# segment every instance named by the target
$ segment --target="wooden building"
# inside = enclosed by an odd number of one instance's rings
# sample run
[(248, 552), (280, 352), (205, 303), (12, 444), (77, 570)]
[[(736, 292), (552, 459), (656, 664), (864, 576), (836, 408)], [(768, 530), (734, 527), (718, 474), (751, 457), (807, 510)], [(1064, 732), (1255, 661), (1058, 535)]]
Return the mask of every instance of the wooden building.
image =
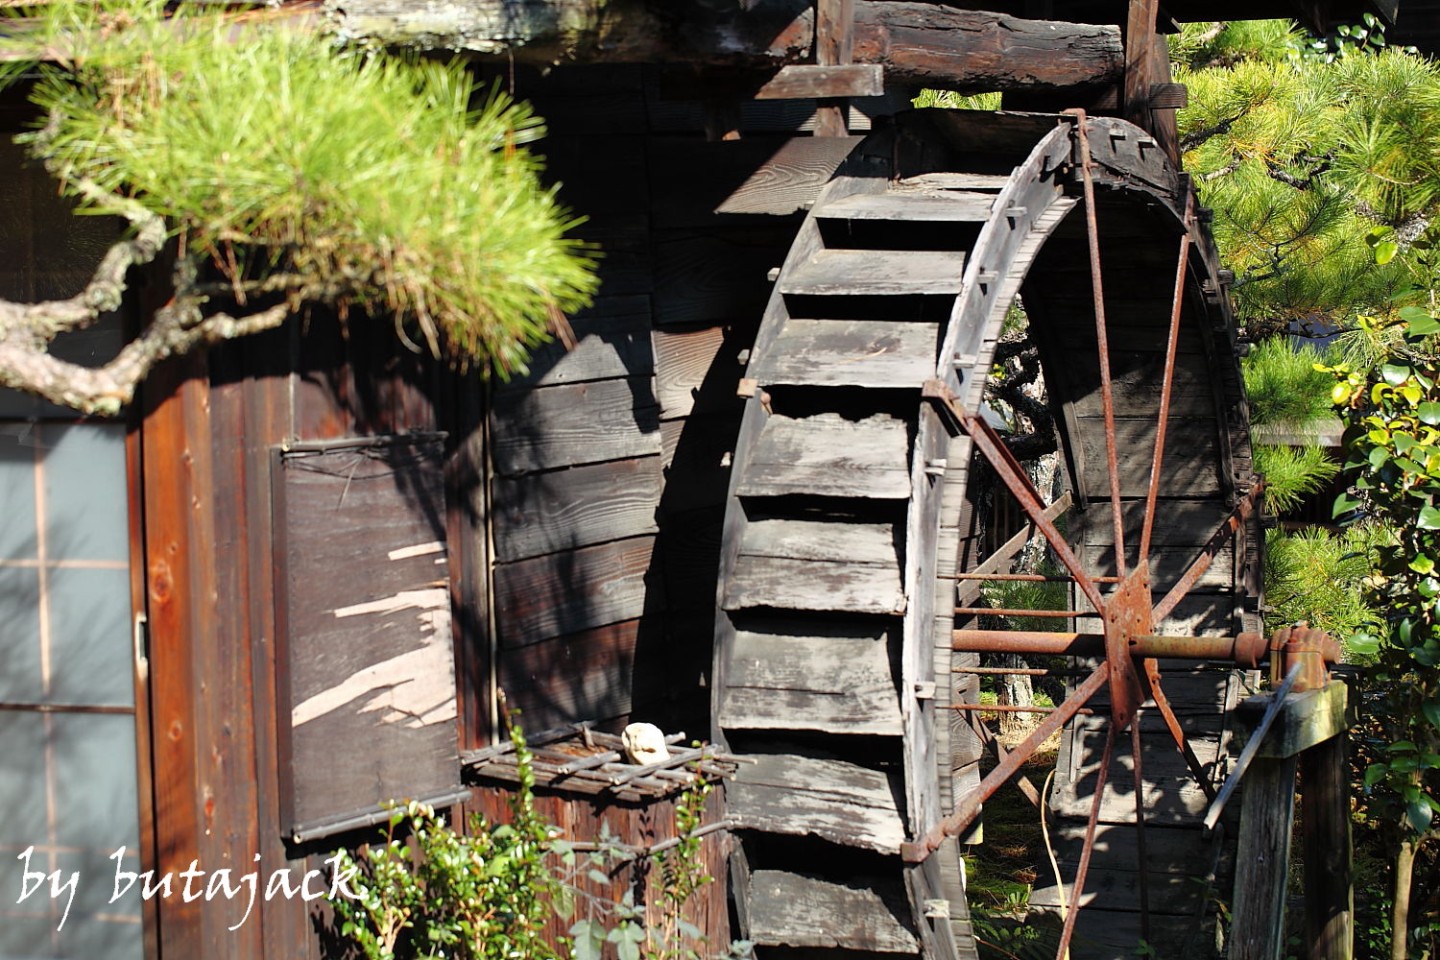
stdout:
[[(165, 367), (122, 419), (90, 421), (14, 395), (0, 399), (0, 605), (0, 804), (0, 957), (320, 958), (340, 955), (318, 906), (287, 896), (244, 903), (168, 896), (111, 900), (117, 871), (312, 869), (339, 844), (364, 841), (380, 800), (411, 796), (500, 816), (506, 788), (464, 768), (502, 736), (498, 690), (532, 733), (584, 722), (610, 733), (635, 718), (751, 756), (710, 817), (737, 827), (707, 836), (705, 857), (721, 881), (696, 906), (713, 947), (745, 933), (766, 956), (974, 955), (952, 838), (924, 868), (903, 866), (899, 848), (932, 828), (976, 780), (979, 743), (959, 705), (975, 693), (949, 652), (955, 577), (997, 550), (966, 532), (969, 444), (918, 391), (940, 362), (973, 411), (995, 337), (989, 317), (1036, 277), (1032, 316), (1048, 321), (1047, 380), (1067, 422), (1072, 491), (1102, 501), (1094, 369), (1067, 361), (1090, 293), (1070, 141), (1047, 140), (1060, 117), (897, 117), (920, 86), (1002, 90), (1025, 110), (1121, 113), (1145, 129), (1093, 143), (1113, 257), (1205, 232), (1184, 219), (1186, 186), (1168, 158), (1176, 100), (1155, 39), (1169, 20), (1230, 15), (1346, 22), (1375, 6), (1343, 0), (1219, 4), (1138, 0), (997, 0), (989, 10), (884, 0), (775, 0), (613, 5), (641, 27), (580, 39), (556, 68), (554, 30), (406, 21), (431, 9), (373, 0), (330, 6), (343, 31), (459, 49), (547, 119), (546, 168), (604, 253), (597, 302), (572, 320), (577, 346), (541, 349), (526, 376), (504, 384), (460, 376), (405, 349), (386, 322), (344, 324), (320, 312)], [(1218, 265), (1197, 254), (1176, 404), (1186, 412), (1171, 439), (1193, 472), (1215, 480), (1165, 492), (1192, 513), (1161, 530), (1156, 547), (1193, 552), (1248, 488), (1248, 441)], [(17, 301), (73, 292), (112, 237), (105, 224), (71, 217), (9, 139), (0, 145), (0, 294)], [(560, 779), (542, 789), (544, 813), (582, 840), (605, 822), (622, 841), (642, 847), (671, 834), (670, 796), (584, 792)], [(1157, 309), (1168, 317), (1174, 256), (1169, 277), (1114, 273), (1129, 365), (1116, 382), (1152, 409)], [(1253, 560), (1240, 545), (1206, 582), (1205, 602), (1177, 630), (1235, 632), (1252, 612)], [(1113, 938), (1076, 939), (1075, 957), (1124, 956), (1135, 878), (1107, 865)], [(62, 349), (102, 358), (158, 304), (143, 283), (108, 325)], [(1060, 780), (1066, 813), (1088, 807), (1094, 747), (1074, 746)], [(81, 878), (61, 932), (65, 896), (19, 895), (26, 868)], [(1070, 529), (1099, 570), (1109, 562), (1108, 506)], [(1228, 747), (1222, 713), (1195, 709), (1214, 766)], [(1234, 701), (1236, 679), (1194, 678), (1195, 700)], [(973, 271), (996, 229), (1008, 216), (1018, 244)], [(964, 331), (945, 323), (973, 306), (985, 322)], [(19, 130), (26, 109), (7, 103), (0, 124)], [(483, 21), (494, 3), (449, 4)], [(1169, 818), (1193, 815), (1187, 787)], [(807, 276), (820, 253), (839, 267)]]

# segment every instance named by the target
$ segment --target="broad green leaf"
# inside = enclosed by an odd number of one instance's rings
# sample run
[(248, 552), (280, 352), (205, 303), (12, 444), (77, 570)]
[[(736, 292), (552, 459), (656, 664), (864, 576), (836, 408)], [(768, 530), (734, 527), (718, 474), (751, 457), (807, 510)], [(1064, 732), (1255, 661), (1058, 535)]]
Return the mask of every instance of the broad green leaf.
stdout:
[(1434, 572), (1436, 568), (1434, 560), (1427, 555), (1422, 554), (1413, 558), (1408, 565), (1411, 570), (1422, 575), (1428, 575)]
[(1435, 701), (1427, 701), (1422, 704), (1422, 710), (1427, 720), (1436, 728), (1440, 730), (1440, 704)]
[(1332, 516), (1339, 517), (1358, 509), (1361, 505), (1361, 501), (1352, 497), (1347, 493), (1342, 492), (1336, 498), (1333, 504), (1332, 511)]
[(1407, 804), (1406, 809), (1407, 818), (1412, 828), (1418, 833), (1423, 834), (1429, 829), (1434, 813), (1430, 806), (1422, 800), (1415, 800)]
[(1422, 529), (1440, 529), (1440, 510), (1432, 506), (1425, 506), (1420, 511), (1417, 521), (1417, 526)]
[(1403, 365), (1386, 363), (1381, 365), (1380, 372), (1382, 379), (1391, 386), (1397, 386), (1403, 383), (1410, 376), (1411, 368)]
[(1381, 763), (1371, 764), (1366, 770), (1364, 776), (1364, 783), (1365, 787), (1370, 788), (1385, 778), (1389, 771), (1388, 765)]
[(1399, 246), (1396, 241), (1387, 239), (1380, 241), (1375, 245), (1374, 252), (1374, 258), (1377, 265), (1385, 265), (1392, 261), (1399, 251)]
[(1346, 645), (1348, 651), (1357, 656), (1372, 656), (1378, 652), (1380, 645), (1379, 638), (1371, 634), (1365, 633), (1356, 633), (1350, 637)]
[(1418, 404), (1418, 415), (1421, 421), (1428, 425), (1435, 426), (1440, 425), (1440, 403), (1429, 401)]
[(1388, 462), (1390, 453), (1386, 447), (1382, 446), (1378, 446), (1372, 449), (1368, 457), (1368, 462), (1372, 470), (1379, 470)]
[(1417, 307), (1407, 307), (1400, 310), (1400, 315), (1407, 324), (1407, 334), (1411, 336), (1429, 336), (1440, 332), (1440, 321), (1421, 308)]

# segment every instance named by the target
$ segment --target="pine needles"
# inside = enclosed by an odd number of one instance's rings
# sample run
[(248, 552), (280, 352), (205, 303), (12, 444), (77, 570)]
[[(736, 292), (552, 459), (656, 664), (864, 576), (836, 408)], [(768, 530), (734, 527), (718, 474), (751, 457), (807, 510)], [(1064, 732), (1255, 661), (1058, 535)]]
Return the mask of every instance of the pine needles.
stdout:
[[(40, 76), (31, 96), (50, 119), (46, 129), (27, 137), (32, 151), (71, 189), (86, 181), (117, 197), (134, 198), (172, 223), (186, 253), (220, 272), (241, 304), (255, 291), (283, 289), (287, 295), (395, 317), (436, 353), (492, 367), (503, 375), (523, 369), (529, 347), (543, 341), (562, 315), (584, 306), (596, 288), (591, 252), (565, 233), (577, 223), (539, 182), (540, 163), (522, 147), (544, 133), (540, 118), (499, 92), (483, 93), (462, 66), (339, 47), (311, 26), (240, 27), (216, 14), (179, 12), (168, 18), (155, 0), (63, 1), (45, 6), (38, 28), (5, 39), (8, 53), (62, 52), (63, 62), (29, 64)], [(93, 195), (82, 199), (93, 212), (113, 212)]]

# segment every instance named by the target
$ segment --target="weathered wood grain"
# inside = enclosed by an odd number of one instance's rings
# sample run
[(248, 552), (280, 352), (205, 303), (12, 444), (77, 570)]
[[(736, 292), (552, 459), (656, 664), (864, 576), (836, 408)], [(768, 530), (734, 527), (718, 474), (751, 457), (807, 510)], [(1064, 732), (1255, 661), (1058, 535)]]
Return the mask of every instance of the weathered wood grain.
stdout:
[(771, 100), (864, 97), (882, 96), (884, 92), (884, 70), (877, 64), (847, 64), (842, 61), (826, 64), (823, 60), (820, 64), (792, 64), (783, 67), (754, 93), (755, 100)]
[(740, 496), (776, 496), (795, 493), (885, 499), (907, 499), (911, 490), (908, 468), (908, 426), (904, 420), (882, 415), (851, 421), (837, 414), (821, 414), (805, 418), (769, 417), (738, 483), (737, 492)]
[(750, 877), (748, 902), (751, 936), (757, 944), (847, 949), (899, 953), (915, 953), (919, 943), (908, 918), (909, 906), (899, 881), (866, 883), (869, 878), (857, 878), (850, 887), (798, 873), (776, 870), (755, 870)]
[(906, 836), (896, 801), (903, 789), (897, 776), (847, 762), (790, 754), (756, 755), (754, 764), (742, 764), (733, 780), (726, 784), (728, 810), (741, 827), (788, 835), (814, 835), (836, 843), (895, 854)]
[(784, 518), (780, 519), (751, 519), (741, 535), (740, 556), (746, 556), (873, 565), (899, 569), (902, 531), (893, 523), (842, 523)]
[(978, 192), (901, 189), (893, 188), (885, 193), (871, 194), (856, 194), (829, 202), (815, 212), (817, 216), (827, 219), (876, 220), (911, 222), (983, 222), (989, 219), (994, 199), (994, 194)]
[[(1161, 477), (1161, 493), (1168, 497), (1205, 498), (1221, 496), (1223, 483), (1219, 474), (1218, 437), (1215, 420), (1207, 418), (1172, 417), (1168, 428), (1165, 457)], [(1121, 497), (1142, 498), (1148, 491), (1153, 455), (1153, 420), (1116, 417), (1115, 429)], [(1085, 494), (1092, 500), (1108, 499), (1110, 490), (1103, 419), (1077, 417), (1078, 441), (1083, 449)]]
[(888, 641), (890, 633), (883, 626), (852, 623), (790, 625), (780, 622), (763, 625), (747, 620), (745, 628), (737, 631), (730, 654), (719, 712), (721, 725), (730, 729), (782, 729), (815, 730), (844, 734), (899, 735), (901, 721)]
[(819, 252), (809, 261), (788, 272), (781, 280), (781, 291), (788, 295), (823, 295), (863, 294), (880, 295), (955, 294), (959, 292), (965, 259), (963, 251), (910, 251), (827, 249)]
[[(633, 0), (594, 6), (575, 0), (557, 3), (503, 4), (496, 2), (447, 7), (416, 6), (403, 0), (330, 0), (325, 7), (344, 37), (431, 50), (451, 50), (545, 64), (565, 62), (718, 62), (755, 66), (814, 58), (815, 29), (808, 5), (791, 0), (765, 0), (747, 7), (695, 8), (679, 30), (675, 13)], [(1031, 20), (908, 2), (856, 0), (853, 60), (884, 65), (891, 80), (973, 90), (1041, 89), (1102, 84), (1117, 79), (1124, 68), (1118, 28)]]
[(893, 564), (887, 566), (827, 561), (817, 561), (742, 556), (737, 559), (734, 571), (727, 583), (723, 603), (727, 611), (768, 606), (781, 609), (876, 614), (896, 614), (904, 612), (906, 599), (900, 570)]
[(662, 486), (660, 457), (644, 457), (538, 473), (516, 478), (497, 477), (493, 484), (494, 545), (496, 560), (503, 563), (593, 544), (658, 532), (656, 517)]
[(547, 387), (496, 396), (491, 416), (492, 452), (496, 471), (503, 476), (567, 466), (655, 454), (661, 451), (657, 408), (652, 377), (633, 377), (629, 378)]
[(576, 346), (568, 350), (559, 340), (553, 340), (532, 352), (528, 371), (497, 385), (497, 392), (586, 381), (648, 376), (655, 371), (656, 363), (649, 336), (651, 321), (648, 297), (634, 295), (598, 298), (594, 305), (569, 319)]
[(497, 681), (512, 708), (520, 710), (526, 730), (538, 730), (586, 720), (602, 722), (626, 716), (630, 713), (635, 691), (635, 654), (641, 627), (639, 619), (552, 638), (510, 651), (499, 659)]
[(762, 384), (798, 384), (816, 386), (918, 387), (933, 374), (939, 335), (937, 325), (925, 322), (790, 319), (786, 321), (768, 352), (750, 369), (749, 376)]
[(653, 231), (655, 280), (654, 315), (657, 326), (715, 326), (762, 314), (769, 289), (766, 279), (769, 271), (780, 263), (794, 232), (794, 223), (784, 222), (737, 227), (715, 227), (698, 234), (691, 228)]
[(745, 374), (744, 355), (754, 340), (755, 322), (742, 320), (728, 325), (688, 329), (655, 330), (652, 335), (657, 368), (656, 390), (662, 419), (671, 419), (699, 414), (723, 414), (738, 417), (742, 404), (736, 392), (740, 380)]
[(633, 619), (643, 613), (646, 603), (646, 584), (654, 542), (653, 537), (639, 537), (498, 566), (494, 572), (497, 633), (503, 648), (522, 646), (552, 637)]

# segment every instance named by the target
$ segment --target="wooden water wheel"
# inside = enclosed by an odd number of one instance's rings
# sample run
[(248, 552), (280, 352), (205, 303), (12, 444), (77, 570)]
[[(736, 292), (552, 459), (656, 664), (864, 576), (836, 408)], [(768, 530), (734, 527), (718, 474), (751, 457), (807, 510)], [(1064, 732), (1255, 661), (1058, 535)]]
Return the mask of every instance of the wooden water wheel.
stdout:
[[(734, 459), (722, 554), (713, 699), (714, 737), (747, 759), (726, 794), (738, 830), (730, 877), (741, 931), (764, 956), (976, 956), (956, 837), (974, 825), (982, 802), (1047, 735), (1065, 729), (1054, 807), (1083, 821), (1069, 831), (1079, 872), (1100, 873), (1100, 892), (1063, 931), (1073, 957), (1128, 956), (1139, 943), (1195, 938), (1188, 881), (1210, 858), (1197, 822), (1226, 758), (1225, 714), (1236, 695), (1236, 665), (1259, 656), (1252, 614), (1257, 574), (1248, 426), (1224, 281), (1186, 179), (1144, 131), (1117, 119), (918, 110), (864, 141), (818, 198), (781, 270), (747, 369), (748, 406)], [(974, 610), (981, 582), (1008, 577), (1016, 545), (984, 545), (967, 500), (982, 458), (1009, 488), (1061, 565), (1074, 602), (1053, 633), (977, 630)], [(1021, 292), (1057, 419), (1069, 493), (1047, 505), (980, 413), (1001, 322)], [(1033, 735), (981, 782), (971, 720), (980, 650), (1076, 655), (1079, 680)], [(1167, 703), (1159, 673), (1178, 673)]]

